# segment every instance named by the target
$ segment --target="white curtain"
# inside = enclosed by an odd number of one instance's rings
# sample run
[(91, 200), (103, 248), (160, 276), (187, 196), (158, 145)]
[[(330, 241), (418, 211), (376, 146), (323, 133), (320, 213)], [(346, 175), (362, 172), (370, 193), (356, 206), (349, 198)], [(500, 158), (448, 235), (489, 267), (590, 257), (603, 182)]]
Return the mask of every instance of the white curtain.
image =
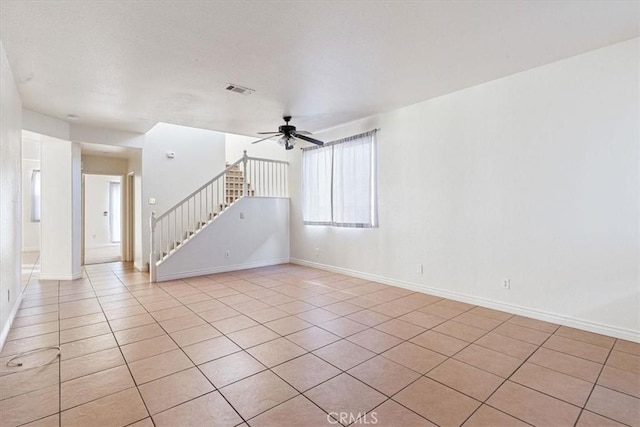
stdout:
[(333, 224), (341, 226), (361, 227), (374, 225), (372, 213), (373, 199), (372, 187), (373, 175), (373, 151), (372, 136), (365, 136), (333, 145), (334, 154), (333, 171)]
[(332, 147), (325, 147), (321, 148), (313, 149), (303, 151), (303, 219), (306, 224), (328, 225), (331, 224), (331, 189), (332, 181), (331, 177), (332, 171)]
[(375, 135), (374, 131), (330, 143), (320, 148), (311, 148), (303, 150), (303, 217), (305, 224), (318, 225), (329, 225), (349, 227), (373, 227), (377, 226)]
[(109, 221), (110, 239), (111, 243), (120, 243), (121, 239), (121, 186), (120, 182), (109, 182), (109, 208), (110, 216)]

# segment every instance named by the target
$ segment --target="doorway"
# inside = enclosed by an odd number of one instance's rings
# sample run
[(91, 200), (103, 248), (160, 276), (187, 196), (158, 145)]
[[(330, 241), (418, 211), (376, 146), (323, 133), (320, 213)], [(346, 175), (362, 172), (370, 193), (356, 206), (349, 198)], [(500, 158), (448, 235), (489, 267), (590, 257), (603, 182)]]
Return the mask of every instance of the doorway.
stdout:
[(83, 208), (84, 214), (83, 228), (84, 264), (92, 264), (122, 261), (122, 242), (123, 194), (122, 187), (123, 177), (114, 175), (84, 174)]
[(41, 213), (40, 204), (41, 182), (41, 157), (40, 153), (41, 135), (23, 130), (22, 135), (22, 250), (22, 290), (26, 287), (30, 280), (35, 280), (39, 271), (40, 241), (40, 225)]
[(123, 260), (129, 262), (134, 261), (135, 226), (135, 172), (130, 172), (125, 179), (123, 191), (124, 208), (125, 215), (123, 219), (123, 239), (122, 243), (123, 249)]

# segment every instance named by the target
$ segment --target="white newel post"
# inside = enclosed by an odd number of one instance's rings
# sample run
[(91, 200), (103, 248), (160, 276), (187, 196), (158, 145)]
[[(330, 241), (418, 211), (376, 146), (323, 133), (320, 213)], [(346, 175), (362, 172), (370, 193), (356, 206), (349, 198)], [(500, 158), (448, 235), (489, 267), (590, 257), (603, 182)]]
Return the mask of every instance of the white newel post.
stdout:
[(154, 210), (153, 212), (152, 210), (150, 218), (150, 259), (149, 261), (150, 279), (151, 282), (157, 282), (156, 271), (156, 263), (157, 257), (155, 241), (155, 232), (157, 221)]
[(247, 182), (248, 176), (247, 170), (248, 160), (247, 152), (248, 151), (244, 150), (243, 159), (243, 193), (242, 191), (243, 196), (247, 196), (248, 194), (248, 186)]

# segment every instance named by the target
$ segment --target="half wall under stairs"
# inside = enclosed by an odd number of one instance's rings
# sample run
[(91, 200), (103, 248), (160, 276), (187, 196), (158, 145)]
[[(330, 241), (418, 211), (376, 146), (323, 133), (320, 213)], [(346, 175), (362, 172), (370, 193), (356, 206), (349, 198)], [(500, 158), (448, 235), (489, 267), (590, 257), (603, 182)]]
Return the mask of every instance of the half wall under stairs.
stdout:
[(157, 281), (164, 281), (182, 278), (284, 263), (289, 262), (290, 251), (289, 244), (289, 199), (282, 197), (241, 197), (221, 213), (216, 219), (193, 235), (187, 244), (157, 265)]

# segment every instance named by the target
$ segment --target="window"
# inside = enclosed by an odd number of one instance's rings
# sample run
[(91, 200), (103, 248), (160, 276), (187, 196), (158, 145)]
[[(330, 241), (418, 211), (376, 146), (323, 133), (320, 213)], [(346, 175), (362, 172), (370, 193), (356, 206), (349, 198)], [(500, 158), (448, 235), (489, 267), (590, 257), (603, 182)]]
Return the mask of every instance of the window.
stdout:
[(376, 130), (326, 144), (322, 147), (306, 147), (303, 152), (303, 215), (304, 223), (310, 225), (329, 225), (347, 227), (377, 227), (375, 136)]
[(120, 182), (109, 182), (109, 213), (110, 211), (109, 225), (110, 239), (111, 243), (120, 243), (121, 239), (121, 186)]
[(40, 170), (32, 170), (31, 177), (30, 187), (31, 203), (31, 222), (40, 222), (41, 216), (41, 174)]

